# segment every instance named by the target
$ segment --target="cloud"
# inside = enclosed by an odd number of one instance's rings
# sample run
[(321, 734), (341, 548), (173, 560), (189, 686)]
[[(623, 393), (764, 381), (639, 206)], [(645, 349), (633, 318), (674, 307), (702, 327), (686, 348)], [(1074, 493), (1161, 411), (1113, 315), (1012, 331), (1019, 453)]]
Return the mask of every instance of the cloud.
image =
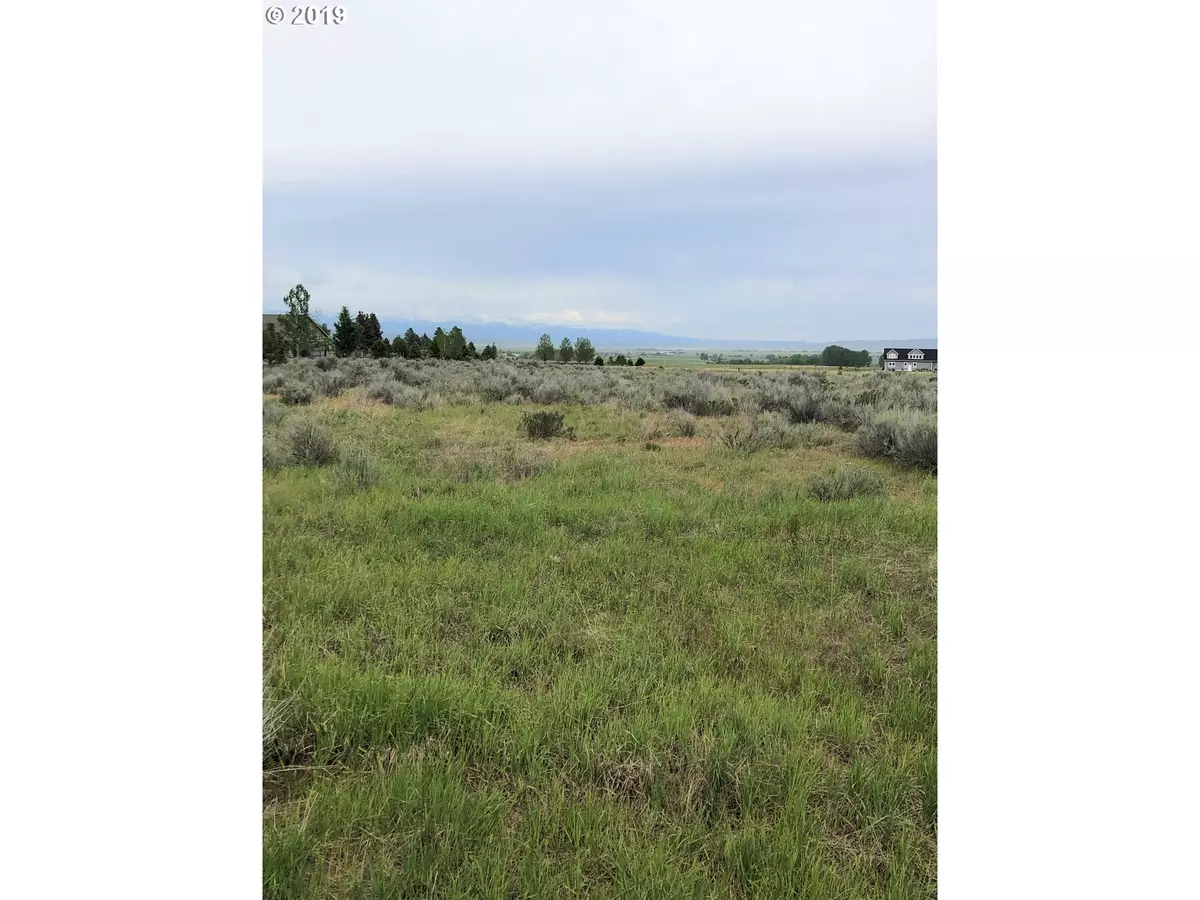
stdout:
[(341, 179), (366, 173), (416, 175), (434, 172), (585, 171), (706, 165), (773, 159), (823, 159), (859, 155), (929, 155), (935, 142), (935, 6), (933, 0), (897, 3), (892, 0), (745, 0), (734, 7), (715, 0), (614, 0), (585, 4), (546, 0), (500, 3), (489, 0), (356, 0), (341, 26), (267, 28), (264, 47), (264, 144), (267, 182)]
[(264, 306), (273, 309), (292, 284), (305, 283), (317, 306), (334, 313), (342, 305), (398, 317), (634, 327), (691, 336), (808, 339), (934, 335), (936, 331), (935, 7), (933, 1), (855, 0), (747, 0), (734, 6), (713, 0), (613, 0), (589, 4), (544, 0), (504, 4), (486, 0), (356, 0), (340, 26), (266, 28), (264, 64)]

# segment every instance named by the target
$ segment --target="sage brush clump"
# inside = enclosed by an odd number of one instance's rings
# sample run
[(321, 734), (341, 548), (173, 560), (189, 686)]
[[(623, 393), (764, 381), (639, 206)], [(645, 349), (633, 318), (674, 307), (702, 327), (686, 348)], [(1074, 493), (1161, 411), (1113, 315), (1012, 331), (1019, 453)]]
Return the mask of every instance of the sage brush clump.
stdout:
[(298, 465), (326, 466), (334, 463), (338, 457), (338, 451), (331, 432), (324, 426), (313, 421), (304, 420), (293, 423), (286, 433), (285, 442), (291, 462)]
[(821, 502), (843, 501), (862, 496), (877, 495), (883, 493), (884, 485), (882, 479), (873, 471), (860, 467), (843, 467), (830, 472), (816, 476), (808, 483), (808, 494)]
[(337, 480), (340, 486), (352, 493), (363, 491), (373, 487), (381, 481), (381, 473), (374, 460), (367, 454), (360, 450), (352, 450), (339, 460), (336, 471)]
[(522, 427), (525, 433), (532, 439), (549, 439), (560, 436), (568, 436), (569, 430), (564, 427), (564, 417), (562, 413), (551, 411), (541, 411), (532, 413), (524, 413), (522, 420)]
[(937, 426), (935, 420), (915, 414), (904, 415), (890, 413), (877, 416), (859, 428), (855, 436), (855, 448), (866, 457), (890, 459), (903, 465), (937, 474)]

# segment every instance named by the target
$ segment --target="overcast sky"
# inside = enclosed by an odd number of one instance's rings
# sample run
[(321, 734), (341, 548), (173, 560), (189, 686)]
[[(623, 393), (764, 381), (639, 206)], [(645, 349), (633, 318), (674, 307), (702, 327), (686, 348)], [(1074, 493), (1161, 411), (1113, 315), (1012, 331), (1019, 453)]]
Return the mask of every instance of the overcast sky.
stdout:
[(640, 328), (690, 336), (804, 340), (936, 337), (936, 176), (935, 5), (933, 0), (743, 0), (737, 4), (670, 0), (516, 0), (354, 0), (340, 26), (264, 26), (264, 309), (275, 310), (290, 286), (302, 281), (321, 310), (333, 314), (342, 304), (388, 316), (463, 321), (485, 319)]

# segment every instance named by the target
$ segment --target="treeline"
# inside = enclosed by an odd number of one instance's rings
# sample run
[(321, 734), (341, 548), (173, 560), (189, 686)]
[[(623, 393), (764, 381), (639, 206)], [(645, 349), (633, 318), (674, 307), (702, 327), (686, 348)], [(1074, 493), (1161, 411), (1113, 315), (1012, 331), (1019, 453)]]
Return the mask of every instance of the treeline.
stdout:
[(760, 365), (764, 364), (853, 367), (870, 367), (873, 357), (868, 350), (855, 351), (836, 345), (830, 345), (818, 354), (805, 354), (799, 353), (790, 355), (768, 354), (761, 358), (729, 357), (719, 354), (700, 353), (700, 358), (709, 362), (734, 365)]
[(369, 356), (376, 358), (395, 357), (410, 359), (426, 358), (460, 360), (495, 359), (500, 354), (495, 344), (489, 344), (479, 351), (473, 342), (467, 340), (461, 328), (455, 325), (448, 333), (440, 327), (436, 328), (432, 337), (425, 333), (418, 335), (411, 327), (402, 335), (396, 335), (390, 340), (384, 336), (376, 314), (359, 311), (353, 318), (343, 305), (331, 336), (336, 355), (340, 357)]
[[(581, 337), (572, 342), (564, 337), (556, 349), (550, 334), (543, 334), (535, 350), (526, 356), (548, 362), (555, 360), (566, 363), (575, 362), (600, 366), (607, 364), (605, 358), (597, 353), (590, 339)], [(639, 357), (635, 360), (622, 354), (608, 356), (607, 365), (645, 366), (645, 360)]]

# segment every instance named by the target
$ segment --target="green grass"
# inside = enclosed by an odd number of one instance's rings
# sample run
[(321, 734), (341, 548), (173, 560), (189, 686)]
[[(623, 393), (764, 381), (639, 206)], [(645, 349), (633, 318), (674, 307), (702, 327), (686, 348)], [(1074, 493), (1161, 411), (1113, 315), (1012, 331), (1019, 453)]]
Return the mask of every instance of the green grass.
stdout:
[(855, 460), (884, 480), (880, 494), (824, 504), (807, 496), (808, 481), (848, 459), (848, 443), (733, 455), (712, 431), (691, 439), (662, 436), (648, 453), (639, 414), (606, 406), (558, 406), (577, 438), (533, 442), (518, 434), (524, 407), (496, 404), (417, 410), (329, 399), (285, 414), (276, 427), (315, 419), (371, 478), (350, 485), (339, 468), (289, 466), (264, 472), (264, 650), (271, 705), (284, 700), (264, 761), (264, 897), (633, 897), (931, 897), (936, 892), (936, 480), (883, 462)]

